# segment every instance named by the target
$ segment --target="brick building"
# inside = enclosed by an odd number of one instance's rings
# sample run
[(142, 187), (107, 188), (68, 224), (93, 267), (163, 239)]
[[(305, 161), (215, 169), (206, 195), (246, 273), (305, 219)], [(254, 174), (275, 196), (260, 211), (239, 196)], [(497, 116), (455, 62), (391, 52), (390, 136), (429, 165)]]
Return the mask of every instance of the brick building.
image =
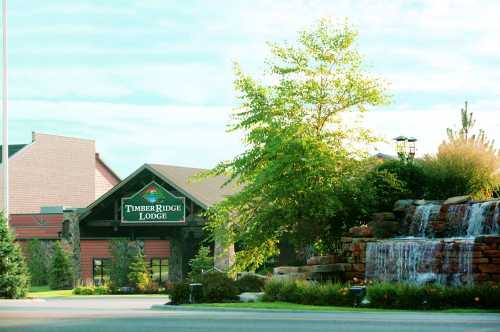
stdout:
[[(73, 251), (76, 278), (100, 283), (109, 278), (111, 256), (110, 241), (114, 239), (125, 239), (130, 243), (141, 246), (155, 281), (162, 283), (168, 280), (178, 280), (186, 275), (189, 261), (194, 255), (200, 242), (204, 238), (203, 229), (204, 218), (202, 212), (225, 197), (237, 191), (237, 186), (222, 186), (228, 179), (222, 176), (197, 181), (192, 178), (203, 169), (162, 165), (145, 164), (122, 181), (102, 160), (95, 150), (95, 141), (37, 133), (33, 133), (32, 143), (9, 146), (10, 198), (10, 226), (13, 230), (19, 243), (25, 248), (28, 240), (37, 238), (49, 243), (62, 238)], [(221, 266), (229, 264), (231, 254), (216, 246), (216, 252), (230, 255), (218, 255)], [(140, 211), (131, 213), (128, 219), (126, 210)]]

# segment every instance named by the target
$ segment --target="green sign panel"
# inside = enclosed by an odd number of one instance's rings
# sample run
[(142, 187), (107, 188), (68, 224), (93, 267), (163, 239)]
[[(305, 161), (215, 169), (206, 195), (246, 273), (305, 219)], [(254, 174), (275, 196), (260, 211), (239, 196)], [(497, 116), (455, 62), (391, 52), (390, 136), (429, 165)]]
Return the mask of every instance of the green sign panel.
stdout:
[(153, 181), (131, 197), (122, 199), (122, 223), (149, 223), (153, 224), (162, 223), (174, 223), (185, 222), (185, 197), (177, 197), (155, 182)]

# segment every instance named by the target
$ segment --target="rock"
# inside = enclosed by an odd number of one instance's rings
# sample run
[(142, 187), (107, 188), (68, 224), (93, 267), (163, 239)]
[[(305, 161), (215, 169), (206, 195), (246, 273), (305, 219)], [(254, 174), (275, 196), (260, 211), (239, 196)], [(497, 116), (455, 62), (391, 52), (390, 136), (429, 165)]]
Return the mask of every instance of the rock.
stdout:
[(284, 274), (295, 273), (299, 271), (299, 267), (293, 266), (282, 266), (278, 267), (275, 267), (273, 270), (273, 274), (276, 275)]
[(443, 205), (454, 204), (460, 204), (468, 202), (471, 200), (471, 197), (468, 195), (464, 196), (459, 196), (451, 197), (444, 201)]
[(333, 264), (337, 262), (338, 261), (337, 256), (333, 255), (329, 255), (325, 256), (316, 256), (310, 257), (307, 261), (307, 265), (314, 265), (329, 264)]
[(412, 205), (413, 205), (414, 200), (410, 200), (410, 199), (408, 200), (399, 200), (395, 202), (394, 206), (393, 211), (398, 212), (402, 212), (406, 211), (406, 209)]
[(390, 221), (396, 220), (394, 213), (390, 212), (382, 212), (378, 213), (373, 213), (372, 216), (372, 220), (377, 221), (392, 220)]
[(239, 298), (240, 302), (255, 302), (260, 301), (264, 294), (263, 292), (245, 292), (241, 294), (240, 293)]
[(420, 200), (415, 200), (413, 203), (413, 204), (418, 206), (423, 205), (424, 205), (428, 202), (427, 201), (423, 199), (418, 199)]

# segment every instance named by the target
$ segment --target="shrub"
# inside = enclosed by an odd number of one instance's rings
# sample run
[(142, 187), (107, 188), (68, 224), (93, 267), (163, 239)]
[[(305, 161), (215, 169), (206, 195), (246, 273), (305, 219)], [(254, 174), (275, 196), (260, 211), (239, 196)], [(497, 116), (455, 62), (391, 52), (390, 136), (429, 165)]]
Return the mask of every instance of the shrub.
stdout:
[(14, 241), (14, 239), (8, 227), (3, 213), (0, 213), (0, 298), (12, 298), (12, 299), (24, 297), (29, 287), (29, 276), (28, 271), (19, 247)]
[(239, 292), (241, 293), (246, 292), (261, 292), (264, 288), (266, 280), (266, 279), (260, 276), (249, 274), (247, 274), (236, 280), (236, 288), (237, 286)]
[(353, 306), (354, 302), (354, 296), (349, 290), (349, 285), (343, 285), (339, 283), (323, 283), (303, 281), (286, 281), (273, 279), (265, 284), (263, 301), (271, 302), (276, 301), (282, 301), (301, 304), (314, 305), (347, 306)]
[(182, 283), (177, 283), (170, 285), (172, 286), (168, 289), (168, 293), (172, 304), (184, 304), (189, 303), (190, 288), (188, 283), (184, 282), (180, 282)]
[(52, 289), (72, 289), (73, 285), (73, 271), (69, 255), (67, 253), (62, 246), (60, 241), (56, 241), (54, 249), (54, 255), (52, 261), (49, 278), (49, 287)]
[(426, 198), (435, 199), (445, 199), (452, 196), (471, 195), (477, 199), (485, 199), (499, 193), (500, 185), (500, 175), (497, 171), (500, 167), (500, 151), (495, 149), (494, 142), (487, 139), (484, 131), (479, 130), (477, 134), (472, 134), (471, 130), (476, 122), (472, 118), (472, 113), (468, 113), (467, 106), (462, 111), (462, 128), (458, 131), (448, 129), (448, 140), (439, 145), (437, 156), (426, 156), (424, 166), (424, 171), (428, 180), (428, 186), (426, 192)]
[(386, 283), (376, 283), (367, 288), (367, 297), (370, 302), (370, 306), (381, 308), (391, 308), (396, 307), (396, 301), (397, 293), (394, 284)]
[(214, 258), (210, 256), (210, 249), (207, 247), (201, 246), (198, 251), (198, 252), (194, 258), (190, 260), (189, 264), (191, 269), (189, 276), (190, 279), (195, 281), (199, 279), (204, 272), (208, 272), (213, 268), (214, 264)]
[(152, 288), (153, 284), (145, 262), (145, 260), (141, 250), (138, 250), (136, 255), (134, 256), (132, 260), (129, 268), (128, 279), (130, 285), (135, 288), (136, 292), (143, 293), (148, 291)]
[(199, 280), (203, 287), (203, 302), (208, 303), (213, 303), (231, 301), (238, 299), (238, 289), (236, 286), (235, 282), (226, 275), (222, 273), (216, 272), (210, 272), (202, 275)]

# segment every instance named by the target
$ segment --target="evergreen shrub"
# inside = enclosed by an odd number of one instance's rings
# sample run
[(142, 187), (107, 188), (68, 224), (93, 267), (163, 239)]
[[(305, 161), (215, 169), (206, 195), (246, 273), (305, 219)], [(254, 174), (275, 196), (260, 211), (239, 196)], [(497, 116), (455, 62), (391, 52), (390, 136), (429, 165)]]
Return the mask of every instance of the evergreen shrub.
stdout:
[(168, 291), (169, 297), (170, 295), (171, 304), (185, 304), (189, 303), (190, 288), (188, 283), (186, 282), (181, 282), (179, 283), (174, 283)]
[(3, 213), (0, 213), (0, 298), (4, 298), (15, 299), (24, 297), (29, 289), (29, 274), (24, 260), (19, 247), (14, 241), (14, 238), (9, 229)]
[(73, 270), (70, 258), (68, 254), (64, 249), (60, 241), (56, 241), (54, 248), (54, 255), (52, 261), (49, 277), (49, 287), (52, 289), (73, 289)]
[(33, 239), (29, 241), (27, 249), (27, 264), (28, 268), (31, 278), (31, 286), (40, 286), (48, 284), (48, 278), (50, 262), (50, 257), (46, 246), (43, 246), (41, 241), (38, 239)]
[(239, 292), (237, 287), (235, 281), (227, 276), (226, 274), (217, 272), (211, 272), (203, 274), (199, 279), (199, 281), (203, 286), (203, 297), (202, 301), (206, 303), (214, 303), (232, 301), (237, 300)]
[(146, 264), (142, 251), (138, 250), (136, 255), (133, 258), (130, 264), (129, 268), (128, 279), (130, 286), (135, 288), (136, 292), (141, 293), (145, 293), (150, 291), (153, 287), (153, 283), (148, 270)]

